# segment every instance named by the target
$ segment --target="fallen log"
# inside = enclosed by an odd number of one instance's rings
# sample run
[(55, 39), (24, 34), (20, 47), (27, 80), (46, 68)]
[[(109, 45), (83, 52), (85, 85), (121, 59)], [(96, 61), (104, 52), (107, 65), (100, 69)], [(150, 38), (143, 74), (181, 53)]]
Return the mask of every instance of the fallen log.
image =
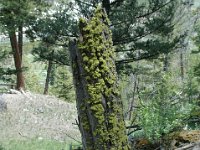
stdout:
[[(175, 149), (176, 150), (188, 150), (190, 148), (195, 148), (195, 146), (199, 146), (200, 148), (200, 141), (198, 142), (189, 144), (179, 148)], [(193, 149), (196, 150), (198, 149)]]

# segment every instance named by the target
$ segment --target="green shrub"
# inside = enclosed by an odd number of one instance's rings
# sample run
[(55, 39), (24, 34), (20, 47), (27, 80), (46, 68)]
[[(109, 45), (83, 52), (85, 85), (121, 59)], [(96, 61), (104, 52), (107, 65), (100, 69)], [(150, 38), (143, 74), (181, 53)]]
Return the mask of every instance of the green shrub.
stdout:
[(144, 100), (144, 98), (141, 102), (141, 108), (138, 112), (140, 117), (139, 117), (138, 121), (144, 132), (144, 135), (150, 140), (157, 140), (163, 136), (175, 130), (182, 129), (184, 126), (184, 120), (189, 117), (190, 113), (192, 109), (192, 105), (187, 102), (185, 102), (180, 93), (176, 85), (170, 84), (168, 76), (164, 76), (161, 82), (157, 83), (154, 90), (150, 92), (145, 93), (147, 99), (148, 96), (148, 100)]
[(200, 128), (200, 124), (199, 120), (200, 116), (200, 85), (199, 87), (200, 79), (198, 75), (197, 77), (193, 70), (188, 73), (187, 83), (186, 81), (185, 85), (186, 85), (184, 89), (184, 93), (191, 105), (192, 103), (193, 107), (193, 108), (188, 119), (187, 118), (188, 125), (188, 129), (199, 130)]

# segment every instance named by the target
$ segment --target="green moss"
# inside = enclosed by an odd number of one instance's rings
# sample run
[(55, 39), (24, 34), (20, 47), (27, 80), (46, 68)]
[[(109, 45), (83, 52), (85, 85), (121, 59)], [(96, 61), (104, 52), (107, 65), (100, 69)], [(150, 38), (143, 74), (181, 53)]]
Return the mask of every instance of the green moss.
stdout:
[[(97, 126), (93, 132), (94, 136), (98, 136), (98, 140), (97, 143), (103, 147), (106, 147), (106, 143), (110, 141), (115, 149), (128, 149), (128, 146), (123, 146), (123, 143), (127, 143), (127, 139), (124, 133), (125, 129), (124, 124), (122, 117), (122, 111), (116, 103), (117, 99), (114, 98), (118, 96), (119, 92), (117, 88), (116, 81), (117, 80), (114, 61), (114, 57), (115, 57), (113, 45), (111, 32), (107, 26), (111, 23), (108, 19), (106, 14), (103, 12), (102, 8), (98, 7), (93, 17), (88, 21), (82, 18), (80, 20), (80, 24), (84, 24), (82, 31), (84, 31), (82, 38), (84, 39), (79, 42), (78, 46), (80, 50), (83, 62), (83, 67), (85, 74), (85, 79), (87, 83), (87, 91), (90, 97), (84, 101), (91, 106), (86, 109), (89, 109), (95, 117), (97, 122)], [(86, 122), (83, 125), (85, 129), (89, 130), (90, 125), (87, 119), (87, 115), (83, 115), (82, 120)], [(102, 100), (103, 95), (106, 101), (104, 102), (109, 108), (110, 112), (105, 110)], [(119, 116), (121, 116), (121, 121), (119, 117)], [(103, 35), (108, 35), (106, 37)], [(107, 122), (105, 125), (105, 121)]]

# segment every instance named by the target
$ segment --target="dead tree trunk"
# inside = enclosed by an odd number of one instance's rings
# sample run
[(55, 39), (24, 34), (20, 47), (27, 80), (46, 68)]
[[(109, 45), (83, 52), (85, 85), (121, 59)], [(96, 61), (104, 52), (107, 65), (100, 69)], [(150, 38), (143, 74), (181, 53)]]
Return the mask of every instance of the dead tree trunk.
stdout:
[(23, 90), (25, 87), (24, 78), (22, 70), (22, 58), (20, 52), (18, 43), (16, 34), (15, 32), (11, 32), (10, 34), (9, 32), (9, 36), (11, 44), (13, 54), (14, 60), (16, 71), (17, 80), (16, 87), (17, 90)]
[(127, 137), (125, 131), (125, 124), (123, 119), (122, 110), (122, 103), (119, 97), (117, 82), (117, 77), (114, 59), (114, 50), (112, 44), (111, 32), (108, 27), (108, 20), (104, 10), (98, 8), (95, 13), (91, 20), (87, 21), (83, 19), (80, 19), (80, 26), (81, 36), (79, 42), (77, 43), (74, 41), (70, 43), (70, 51), (72, 63), (72, 67), (76, 92), (77, 105), (78, 115), (78, 124), (82, 137), (83, 150), (117, 150), (115, 149), (128, 150)]

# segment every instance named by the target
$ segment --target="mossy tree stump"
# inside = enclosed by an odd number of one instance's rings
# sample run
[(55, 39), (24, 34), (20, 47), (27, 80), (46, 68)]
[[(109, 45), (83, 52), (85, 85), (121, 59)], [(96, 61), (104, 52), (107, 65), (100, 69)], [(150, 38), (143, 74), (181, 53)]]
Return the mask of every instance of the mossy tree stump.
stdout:
[(119, 98), (119, 94), (117, 82), (117, 77), (115, 64), (114, 59), (114, 49), (112, 41), (112, 37), (111, 32), (108, 27), (109, 21), (105, 12), (102, 8), (98, 7), (95, 12), (93, 17), (89, 21), (81, 18), (79, 23), (80, 33), (80, 38), (78, 42), (74, 41), (70, 42), (70, 51), (72, 62), (72, 67), (74, 79), (74, 83), (76, 88), (77, 101), (78, 119), (78, 124), (80, 131), (82, 135), (82, 139), (83, 149), (88, 150), (127, 150), (128, 146), (127, 137), (125, 133), (125, 124), (123, 119), (122, 110), (122, 104)]

